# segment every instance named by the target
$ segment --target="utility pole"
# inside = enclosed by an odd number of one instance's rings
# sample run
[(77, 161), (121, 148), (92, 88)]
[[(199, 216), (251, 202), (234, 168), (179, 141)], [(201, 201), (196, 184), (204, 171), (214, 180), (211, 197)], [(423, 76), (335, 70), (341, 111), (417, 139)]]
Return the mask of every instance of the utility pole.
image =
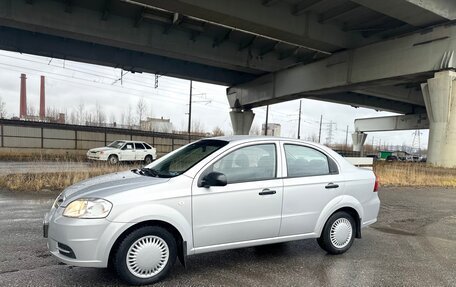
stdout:
[(328, 134), (328, 135), (326, 139), (326, 143), (329, 147), (332, 143), (333, 137), (333, 128), (334, 130), (333, 126), (334, 126), (337, 124), (332, 121), (331, 120), (328, 124), (327, 122)]
[(300, 100), (299, 108), (299, 112), (298, 127), (297, 138), (300, 139), (300, 134), (301, 118), (301, 112), (302, 100)]
[(319, 127), (319, 132), (318, 143), (321, 143), (321, 134), (322, 124), (322, 120), (323, 116), (321, 115)]
[(190, 88), (189, 97), (189, 101), (188, 124), (188, 132), (189, 142), (191, 139), (191, 122), (192, 104), (192, 80), (190, 80)]
[(269, 105), (267, 105), (266, 109), (266, 113), (265, 128), (264, 135), (267, 136), (268, 126), (268, 117), (269, 109)]
[(346, 132), (345, 146), (346, 150), (348, 146), (348, 133), (349, 125), (347, 125)]

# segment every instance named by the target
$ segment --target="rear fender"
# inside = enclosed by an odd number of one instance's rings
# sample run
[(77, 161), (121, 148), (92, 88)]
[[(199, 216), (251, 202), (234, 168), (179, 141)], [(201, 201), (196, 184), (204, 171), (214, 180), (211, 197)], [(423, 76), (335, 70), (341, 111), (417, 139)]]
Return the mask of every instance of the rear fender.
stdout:
[(321, 213), (317, 221), (315, 232), (318, 236), (320, 236), (325, 224), (331, 215), (338, 210), (346, 207), (353, 208), (358, 213), (360, 221), (363, 216), (363, 211), (361, 204), (354, 197), (347, 195), (342, 195), (335, 198), (327, 204)]

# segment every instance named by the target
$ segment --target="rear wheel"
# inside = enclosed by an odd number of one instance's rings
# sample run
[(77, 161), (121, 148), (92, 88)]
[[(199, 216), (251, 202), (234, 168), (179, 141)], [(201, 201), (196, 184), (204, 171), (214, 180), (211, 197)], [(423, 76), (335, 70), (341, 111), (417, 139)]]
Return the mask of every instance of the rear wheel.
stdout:
[(147, 155), (144, 160), (144, 162), (146, 165), (151, 163), (153, 160), (152, 156), (151, 155)]
[(110, 155), (108, 158), (108, 160), (109, 164), (114, 165), (118, 164), (119, 160), (117, 155)]
[(151, 226), (147, 226), (138, 229), (126, 236), (120, 244), (114, 256), (113, 265), (120, 278), (129, 284), (136, 285), (152, 284), (161, 280), (166, 277), (175, 262), (177, 254), (177, 246), (174, 238), (171, 233), (161, 227)]
[(350, 248), (353, 243), (355, 235), (355, 221), (351, 215), (342, 211), (340, 211), (335, 213), (329, 218), (324, 227), (321, 236), (317, 240), (317, 241), (321, 248), (331, 254), (341, 254), (345, 252)]

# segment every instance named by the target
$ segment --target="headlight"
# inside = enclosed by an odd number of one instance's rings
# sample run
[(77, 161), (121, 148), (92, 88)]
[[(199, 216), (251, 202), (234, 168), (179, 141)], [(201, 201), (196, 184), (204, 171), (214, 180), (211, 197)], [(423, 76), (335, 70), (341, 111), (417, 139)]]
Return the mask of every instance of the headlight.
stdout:
[(111, 211), (112, 205), (110, 202), (102, 199), (79, 199), (70, 203), (64, 210), (63, 215), (67, 217), (80, 218), (106, 218), (110, 211)]

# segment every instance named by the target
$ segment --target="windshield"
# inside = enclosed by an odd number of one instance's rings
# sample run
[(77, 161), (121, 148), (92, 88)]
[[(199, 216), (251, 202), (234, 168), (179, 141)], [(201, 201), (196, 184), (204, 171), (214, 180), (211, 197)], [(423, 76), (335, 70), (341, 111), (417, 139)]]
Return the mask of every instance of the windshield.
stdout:
[(209, 140), (201, 140), (190, 144), (173, 152), (167, 156), (157, 161), (152, 163), (142, 170), (140, 174), (149, 176), (168, 177), (172, 177), (180, 175), (211, 154), (224, 146), (228, 144), (228, 142), (220, 140)]
[(106, 147), (110, 147), (118, 149), (122, 147), (123, 146), (125, 142), (123, 141), (115, 141), (111, 143)]

